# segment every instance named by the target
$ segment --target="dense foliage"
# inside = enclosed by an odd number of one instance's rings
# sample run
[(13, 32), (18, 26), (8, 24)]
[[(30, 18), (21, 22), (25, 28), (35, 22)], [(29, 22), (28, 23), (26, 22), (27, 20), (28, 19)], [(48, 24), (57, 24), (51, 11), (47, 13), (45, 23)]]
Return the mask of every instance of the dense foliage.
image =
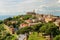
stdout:
[(28, 33), (33, 29), (30, 27), (23, 27), (25, 28), (21, 28), (21, 29), (17, 31), (17, 34), (23, 34)]
[[(52, 22), (45, 23), (45, 22), (38, 23), (38, 21), (36, 25), (28, 26), (23, 28), (19, 28), (20, 26), (20, 24), (25, 23), (25, 20), (31, 19), (35, 19), (37, 17), (30, 15), (24, 15), (20, 16), (21, 15), (18, 16), (10, 17), (2, 21), (1, 19), (0, 22), (0, 40), (15, 40), (17, 36), (15, 35), (11, 35), (8, 30), (7, 31), (4, 25), (4, 24), (8, 26), (9, 27), (10, 27), (14, 28), (17, 35), (21, 34), (25, 34), (25, 33), (29, 34), (30, 31), (32, 33), (33, 31), (33, 36), (35, 31), (37, 34), (41, 33), (47, 34), (48, 35), (53, 36), (54, 40), (59, 40), (60, 38), (60, 36), (55, 36), (60, 34), (60, 30), (58, 28), (58, 26), (57, 26)], [(34, 37), (41, 39), (40, 37), (36, 37), (37, 35)], [(30, 40), (30, 38), (28, 39)], [(31, 40), (33, 40), (32, 38)], [(17, 30), (16, 31), (16, 29), (17, 29)], [(41, 34), (41, 35), (42, 35), (43, 34)], [(37, 40), (37, 39), (36, 38), (36, 40)]]
[(60, 35), (58, 35), (53, 39), (56, 40), (60, 40)]
[(0, 24), (0, 40), (15, 40), (16, 38), (16, 36), (10, 34), (8, 30), (4, 27), (4, 24)]
[(58, 29), (58, 27), (53, 23), (47, 23), (43, 24), (43, 25), (40, 29), (40, 31), (44, 33), (52, 35), (51, 34), (54, 36), (58, 35), (60, 32)]

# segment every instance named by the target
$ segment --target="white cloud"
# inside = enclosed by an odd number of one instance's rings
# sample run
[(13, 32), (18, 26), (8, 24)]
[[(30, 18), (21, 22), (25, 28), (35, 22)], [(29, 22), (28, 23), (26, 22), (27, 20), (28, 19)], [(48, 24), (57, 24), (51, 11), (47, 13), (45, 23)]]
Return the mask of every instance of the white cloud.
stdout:
[[(55, 8), (60, 7), (60, 2), (59, 4), (60, 0), (0, 0), (0, 15), (6, 15), (4, 14), (9, 15), (10, 14), (10, 15), (14, 14), (13, 15), (17, 14), (14, 12), (24, 12), (31, 11), (35, 9), (37, 10), (35, 11), (39, 10), (43, 11), (49, 9), (49, 8)], [(53, 10), (51, 9), (53, 12), (54, 9)], [(47, 9), (45, 9), (46, 7)], [(13, 13), (11, 14), (9, 13)]]
[(58, 3), (60, 3), (60, 0), (58, 0)]

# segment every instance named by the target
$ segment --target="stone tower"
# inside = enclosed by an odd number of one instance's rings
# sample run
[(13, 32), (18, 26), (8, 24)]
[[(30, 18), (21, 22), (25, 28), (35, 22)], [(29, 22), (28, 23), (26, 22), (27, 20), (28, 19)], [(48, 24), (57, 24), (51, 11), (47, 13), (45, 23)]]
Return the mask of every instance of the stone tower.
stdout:
[(35, 10), (32, 11), (35, 13)]

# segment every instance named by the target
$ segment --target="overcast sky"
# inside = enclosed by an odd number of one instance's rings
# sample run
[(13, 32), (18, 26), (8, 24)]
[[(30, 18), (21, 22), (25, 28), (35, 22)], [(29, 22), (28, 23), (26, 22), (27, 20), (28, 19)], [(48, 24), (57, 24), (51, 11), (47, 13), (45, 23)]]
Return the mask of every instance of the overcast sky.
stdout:
[(0, 0), (0, 15), (15, 15), (24, 13), (28, 11), (31, 11), (35, 9), (37, 11), (35, 12), (42, 13), (49, 13), (56, 12), (60, 12), (60, 0)]

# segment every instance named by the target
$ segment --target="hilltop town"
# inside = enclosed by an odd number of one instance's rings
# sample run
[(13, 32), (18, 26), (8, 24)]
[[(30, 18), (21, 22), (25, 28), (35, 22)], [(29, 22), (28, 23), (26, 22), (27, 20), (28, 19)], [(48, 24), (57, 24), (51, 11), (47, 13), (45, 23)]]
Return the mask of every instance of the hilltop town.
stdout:
[[(0, 25), (4, 25), (4, 29), (6, 29), (7, 32), (9, 32), (11, 35), (15, 35), (18, 38), (17, 36), (18, 36), (17, 34), (28, 32), (30, 31), (30, 33), (29, 34), (32, 34), (32, 29), (29, 28), (29, 29), (27, 29), (28, 27), (33, 27), (34, 26), (35, 27), (36, 26), (38, 29), (36, 29), (36, 31), (35, 31), (35, 29), (33, 28), (34, 30), (33, 31), (36, 32), (40, 28), (41, 24), (45, 25), (48, 24), (48, 26), (50, 26), (50, 24), (47, 23), (53, 23), (52, 26), (55, 26), (55, 24), (58, 30), (60, 30), (60, 17), (59, 16), (55, 16), (50, 14), (38, 14), (38, 13), (35, 13), (35, 11), (32, 12), (27, 12), (26, 15), (18, 15), (18, 16), (15, 16), (12, 19), (11, 17), (7, 18), (7, 19), (4, 19), (4, 21), (0, 21)], [(46, 37), (48, 38), (44, 40), (52, 40), (52, 39), (50, 39), (50, 36), (47, 35)], [(52, 27), (53, 30), (55, 27)], [(24, 40), (28, 40), (26, 38)], [(27, 27), (26, 29), (23, 28)], [(23, 31), (20, 31), (20, 30), (23, 30)], [(24, 30), (26, 30), (26, 31), (24, 31)], [(49, 27), (46, 27), (49, 28)], [(3, 38), (1, 39), (2, 40)], [(16, 39), (13, 39), (16, 40)], [(27, 30), (29, 30), (27, 31)], [(39, 31), (40, 32), (40, 30)], [(40, 36), (42, 35), (42, 34)], [(45, 23), (45, 24), (44, 23)], [(37, 25), (37, 26), (36, 26)], [(50, 29), (49, 29), (50, 30)], [(18, 39), (17, 40), (18, 40)]]
[[(26, 12), (28, 13), (25, 15), (30, 15), (34, 18), (28, 18), (26, 21), (25, 19), (23, 24), (22, 22), (20, 25), (21, 28), (28, 26), (30, 26), (41, 23), (41, 22), (45, 23), (52, 22), (56, 25), (59, 26), (60, 22), (60, 17), (59, 16), (55, 16), (50, 14), (38, 14), (33, 11), (34, 12)], [(23, 17), (22, 17), (19, 19), (23, 19)]]

